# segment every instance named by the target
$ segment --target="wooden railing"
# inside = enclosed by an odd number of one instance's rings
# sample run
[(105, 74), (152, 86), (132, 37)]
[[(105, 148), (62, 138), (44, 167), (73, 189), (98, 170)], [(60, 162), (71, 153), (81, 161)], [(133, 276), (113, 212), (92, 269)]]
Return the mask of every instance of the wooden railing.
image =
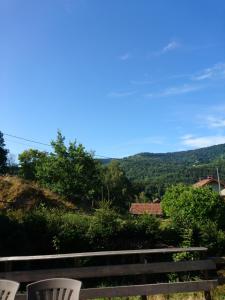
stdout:
[[(104, 278), (127, 278), (127, 276), (140, 277), (139, 283), (122, 285), (118, 285), (107, 287), (86, 287), (81, 290), (81, 299), (92, 299), (102, 297), (117, 297), (143, 295), (166, 294), (182, 292), (188, 292), (205, 291), (205, 299), (210, 299), (210, 291), (218, 285), (224, 283), (224, 278), (219, 278), (215, 275), (212, 279), (209, 274), (212, 270), (216, 271), (216, 265), (223, 264), (225, 259), (221, 258), (206, 258), (206, 254), (207, 248), (201, 247), (193, 247), (191, 248), (172, 248), (118, 251), (108, 251), (80, 253), (64, 254), (8, 257), (0, 257), (0, 266), (3, 270), (0, 273), (0, 278), (11, 279), (25, 284), (31, 282), (54, 277), (63, 277), (79, 279), (82, 281), (89, 279)], [(198, 271), (204, 278), (193, 281), (173, 282), (152, 282), (152, 278), (160, 274), (192, 272)], [(197, 252), (201, 257), (196, 260), (184, 261), (177, 262), (171, 261), (166, 261), (156, 262), (155, 257), (160, 255), (164, 257), (180, 252)], [(56, 268), (32, 269), (31, 263), (40, 263), (59, 262), (59, 260), (72, 260), (71, 266), (64, 267)], [(92, 261), (100, 258), (106, 260), (108, 264), (95, 266), (78, 266), (76, 262), (82, 259), (88, 259)], [(25, 294), (17, 296), (17, 300), (25, 300)], [(122, 259), (122, 264), (115, 263), (116, 256), (118, 261)], [(23, 270), (18, 270), (18, 263), (23, 266)], [(25, 264), (31, 269), (24, 269)], [(114, 259), (114, 265), (109, 261)], [(133, 263), (131, 258), (135, 258)]]

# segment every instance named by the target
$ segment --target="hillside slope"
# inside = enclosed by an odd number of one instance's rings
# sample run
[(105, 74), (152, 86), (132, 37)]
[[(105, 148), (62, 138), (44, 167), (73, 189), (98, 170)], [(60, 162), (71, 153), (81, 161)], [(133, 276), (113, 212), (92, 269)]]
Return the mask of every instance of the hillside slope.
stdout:
[(36, 184), (22, 179), (15, 176), (0, 176), (0, 209), (10, 209), (8, 208), (17, 209), (21, 208), (28, 210), (37, 206), (41, 203), (43, 203), (47, 206), (52, 207), (70, 208), (74, 208), (73, 204), (60, 198), (59, 196), (52, 192), (46, 189), (41, 188)]
[(181, 182), (191, 184), (197, 181), (201, 177), (205, 177), (208, 175), (216, 176), (216, 168), (219, 168), (221, 179), (225, 180), (225, 144), (218, 145), (195, 150), (167, 153), (142, 153), (127, 157), (119, 160), (121, 166), (130, 180), (152, 185), (164, 185), (166, 186), (173, 183), (177, 183)]

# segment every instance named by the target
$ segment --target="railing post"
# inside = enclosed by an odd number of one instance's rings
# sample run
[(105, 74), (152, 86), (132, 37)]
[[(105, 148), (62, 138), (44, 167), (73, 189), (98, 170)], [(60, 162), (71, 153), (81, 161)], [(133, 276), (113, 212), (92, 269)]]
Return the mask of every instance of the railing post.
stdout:
[[(210, 291), (204, 291), (204, 296), (205, 300), (212, 300)], [(204, 270), (203, 273), (204, 279), (207, 280), (209, 279), (208, 270)], [(209, 258), (208, 257), (205, 252), (203, 255), (204, 260), (205, 259)]]
[[(140, 263), (147, 264), (147, 260), (145, 255), (141, 254), (139, 257)], [(142, 275), (141, 277), (141, 281), (144, 285), (145, 283), (146, 285), (147, 281), (146, 275)], [(147, 300), (147, 295), (141, 295), (141, 300)]]
[[(204, 291), (204, 294), (205, 300), (212, 300), (210, 291)], [(208, 273), (208, 272), (206, 269), (203, 273), (204, 275), (204, 279), (207, 280), (209, 278)]]

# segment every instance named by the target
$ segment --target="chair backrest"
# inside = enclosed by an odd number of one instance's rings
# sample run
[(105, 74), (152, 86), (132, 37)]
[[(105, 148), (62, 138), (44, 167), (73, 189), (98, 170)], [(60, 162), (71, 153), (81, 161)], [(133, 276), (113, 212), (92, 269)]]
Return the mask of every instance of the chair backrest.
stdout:
[(17, 292), (19, 287), (19, 283), (14, 281), (2, 279), (0, 279), (0, 300), (14, 300), (16, 293)]
[(78, 300), (81, 286), (81, 282), (73, 279), (63, 278), (50, 278), (52, 279), (47, 279), (35, 282), (28, 285), (27, 286), (27, 299), (30, 300)]

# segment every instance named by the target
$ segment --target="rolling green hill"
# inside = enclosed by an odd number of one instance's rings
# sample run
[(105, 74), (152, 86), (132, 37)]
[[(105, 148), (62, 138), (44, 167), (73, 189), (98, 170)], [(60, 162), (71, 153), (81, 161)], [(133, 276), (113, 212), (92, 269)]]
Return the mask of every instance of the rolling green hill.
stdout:
[(173, 184), (183, 182), (181, 183), (191, 184), (199, 180), (199, 178), (204, 178), (209, 175), (216, 176), (216, 168), (218, 167), (221, 179), (225, 181), (225, 144), (218, 145), (194, 150), (166, 153), (142, 153), (127, 157), (119, 160), (121, 166), (130, 180), (134, 182), (138, 182), (144, 185), (148, 190), (148, 186), (151, 190), (154, 186), (156, 193), (164, 190), (166, 186)]

